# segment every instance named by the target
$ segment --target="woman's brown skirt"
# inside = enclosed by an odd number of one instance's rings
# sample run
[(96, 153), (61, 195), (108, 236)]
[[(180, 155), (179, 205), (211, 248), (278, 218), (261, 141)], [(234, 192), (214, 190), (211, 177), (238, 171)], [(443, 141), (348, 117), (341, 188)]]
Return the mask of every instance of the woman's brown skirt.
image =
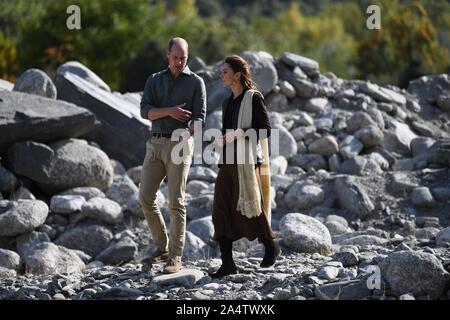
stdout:
[[(233, 241), (237, 240), (244, 237), (251, 241), (257, 238), (275, 239), (275, 236), (270, 226), (264, 211), (257, 217), (249, 218), (246, 217), (236, 210), (239, 194), (239, 186), (237, 168), (237, 164), (223, 164), (220, 169), (216, 181), (214, 193), (214, 200), (212, 218), (215, 230), (213, 239), (217, 240), (224, 236)], [(259, 173), (257, 177), (259, 180)]]

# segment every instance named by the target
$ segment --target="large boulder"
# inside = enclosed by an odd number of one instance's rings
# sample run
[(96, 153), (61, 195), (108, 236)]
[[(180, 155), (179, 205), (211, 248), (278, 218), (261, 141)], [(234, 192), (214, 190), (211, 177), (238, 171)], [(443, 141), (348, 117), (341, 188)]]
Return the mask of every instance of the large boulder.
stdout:
[(5, 152), (13, 143), (24, 141), (31, 139), (38, 142), (47, 142), (62, 139), (81, 136), (96, 128), (96, 119), (93, 113), (74, 104), (19, 92), (12, 92), (0, 91), (0, 154)]
[(121, 206), (117, 203), (109, 199), (100, 197), (91, 198), (91, 199), (83, 204), (81, 210), (83, 214), (90, 218), (109, 224), (116, 224), (122, 221), (123, 215)]
[(5, 201), (0, 201), (0, 237), (11, 237), (20, 235), (32, 231), (42, 225), (43, 225), (48, 215), (49, 208), (45, 202), (38, 200), (29, 200), (9, 201), (3, 200)]
[(274, 59), (269, 53), (261, 51), (260, 52), (250, 51), (244, 51), (241, 55), (249, 64), (251, 70), (252, 76), (253, 81), (255, 82), (258, 89), (264, 95), (270, 92), (277, 83), (278, 81), (278, 76), (277, 71), (273, 63)]
[(374, 99), (379, 102), (394, 103), (401, 105), (406, 105), (406, 98), (401, 94), (389, 89), (381, 87), (375, 84), (370, 83), (366, 83), (361, 86), (362, 91)]
[(211, 216), (207, 216), (202, 218), (194, 220), (188, 223), (186, 229), (202, 240), (206, 243), (210, 243), (212, 242), (212, 238), (214, 235), (214, 226), (212, 222), (212, 218)]
[(113, 235), (110, 230), (100, 225), (81, 225), (66, 231), (57, 238), (55, 242), (56, 244), (64, 246), (64, 247), (76, 250), (80, 250), (92, 256), (97, 256), (100, 252), (104, 250), (112, 239)]
[(325, 194), (321, 187), (315, 185), (307, 184), (301, 181), (298, 181), (292, 185), (288, 192), (285, 196), (284, 200), (289, 209), (296, 210), (309, 209), (313, 207), (322, 203), (325, 199)]
[(332, 244), (331, 240), (331, 236), (328, 230), (321, 222), (316, 219), (306, 215), (298, 213), (289, 213), (282, 218), (279, 224), (280, 233), (284, 244), (289, 248), (295, 251), (311, 253), (317, 252), (322, 254), (326, 254), (330, 253)]
[(149, 129), (152, 127), (149, 121), (141, 117), (139, 106), (134, 104), (127, 100), (101, 89), (71, 72), (57, 75), (54, 80), (56, 86), (58, 90), (58, 99), (70, 102), (75, 103), (93, 112), (102, 125), (96, 130), (88, 134), (87, 138), (94, 141), (99, 144), (102, 148), (110, 157), (119, 161), (128, 168), (141, 165), (144, 159), (146, 150), (145, 143), (149, 138)]
[(79, 62), (75, 61), (69, 61), (59, 66), (57, 70), (58, 74), (63, 75), (67, 73), (71, 73), (76, 75), (80, 77), (88, 82), (101, 89), (111, 92), (110, 88), (100, 77), (88, 68)]
[(398, 153), (409, 155), (411, 151), (411, 143), (417, 136), (410, 128), (408, 125), (394, 120), (387, 120), (387, 128), (384, 133), (383, 147), (389, 151), (400, 152)]
[(57, 93), (56, 88), (49, 76), (41, 70), (37, 69), (29, 69), (19, 76), (15, 83), (13, 90), (14, 91), (22, 92), (45, 97), (53, 99), (56, 99)]
[(11, 172), (6, 168), (0, 166), (0, 192), (10, 193), (15, 191), (19, 186), (19, 181), (12, 172)]
[(375, 208), (374, 204), (372, 202), (363, 187), (359, 184), (351, 177), (337, 177), (334, 183), (334, 188), (339, 200), (341, 207), (346, 209), (355, 214), (360, 218), (364, 218), (370, 215)]
[(50, 144), (49, 146), (33, 142), (28, 142), (16, 143), (8, 152), (9, 161), (13, 164), (12, 168), (15, 173), (25, 176), (39, 183), (40, 187), (50, 193), (55, 193), (72, 188), (86, 186), (96, 187), (102, 190), (107, 190), (113, 181), (113, 169), (107, 155), (101, 150), (88, 144), (85, 140), (69, 139)]
[(131, 238), (127, 236), (115, 242), (112, 243), (96, 257), (96, 260), (101, 261), (107, 264), (121, 264), (132, 260), (137, 252), (137, 244)]
[(443, 295), (449, 280), (449, 274), (443, 268), (442, 264), (433, 254), (422, 252), (405, 251), (392, 252), (389, 256), (382, 260), (379, 264), (382, 274), (392, 290), (400, 294), (410, 293), (416, 296), (425, 296), (432, 300), (437, 299)]
[(285, 52), (280, 59), (281, 61), (292, 68), (296, 67), (297, 66), (307, 74), (312, 75), (319, 72), (319, 63), (313, 60), (302, 56), (287, 52)]
[(0, 91), (9, 91), (9, 92), (13, 90), (14, 86), (14, 84), (6, 80), (2, 79), (0, 79)]
[(35, 232), (33, 232), (22, 236), (17, 239), (17, 243), (18, 251), (23, 259), (27, 273), (40, 274), (76, 273), (84, 271), (85, 267), (84, 263), (75, 251), (54, 244), (49, 241), (50, 240), (46, 234)]
[(23, 262), (19, 254), (14, 251), (3, 249), (0, 248), (0, 268), (12, 269), (18, 272), (21, 272), (23, 268)]

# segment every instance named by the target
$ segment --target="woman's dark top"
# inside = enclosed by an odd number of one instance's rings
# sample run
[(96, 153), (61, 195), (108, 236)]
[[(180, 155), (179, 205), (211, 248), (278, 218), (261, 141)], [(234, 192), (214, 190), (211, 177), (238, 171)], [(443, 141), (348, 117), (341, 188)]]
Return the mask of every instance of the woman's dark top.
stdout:
[[(271, 132), (271, 127), (264, 97), (259, 93), (254, 93), (252, 100), (252, 123), (251, 128), (257, 130), (255, 131), (259, 142), (259, 129), (267, 129), (267, 137), (269, 137)], [(244, 90), (238, 97), (234, 98), (232, 94), (229, 98), (225, 99), (222, 106), (223, 121), (222, 134), (225, 134), (227, 129), (237, 130), (237, 125), (239, 112), (242, 100), (247, 90)], [(237, 142), (234, 140), (235, 163), (236, 163)], [(223, 149), (224, 163), (225, 163), (226, 148), (226, 144)], [(258, 156), (257, 163), (261, 163), (261, 159)], [(245, 128), (245, 130), (250, 128)]]

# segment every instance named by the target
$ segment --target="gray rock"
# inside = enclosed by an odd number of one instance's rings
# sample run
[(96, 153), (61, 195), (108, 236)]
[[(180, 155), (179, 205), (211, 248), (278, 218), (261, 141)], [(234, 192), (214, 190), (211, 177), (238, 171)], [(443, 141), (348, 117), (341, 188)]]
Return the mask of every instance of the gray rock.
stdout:
[(210, 184), (204, 181), (195, 180), (191, 180), (187, 183), (186, 188), (186, 192), (194, 196), (196, 196), (200, 195), (202, 190), (208, 190), (211, 188)]
[(6, 80), (2, 79), (0, 79), (0, 91), (9, 91), (9, 92), (13, 90), (14, 86), (14, 84)]
[(0, 134), (0, 152), (3, 153), (14, 143), (29, 140), (41, 142), (47, 142), (70, 137), (77, 137), (87, 133), (95, 128), (95, 116), (87, 110), (70, 103), (27, 94), (19, 92), (6, 92), (0, 91)]
[(340, 224), (346, 228), (348, 228), (348, 224), (347, 220), (343, 217), (338, 215), (332, 214), (331, 214), (326, 217), (326, 222), (335, 222)]
[(47, 217), (49, 209), (45, 202), (38, 200), (19, 200), (18, 202), (12, 201), (6, 201), (6, 203), (0, 205), (0, 237), (7, 236), (17, 236), (32, 231), (42, 225), (45, 221)]
[(341, 156), (345, 159), (349, 159), (355, 157), (363, 150), (364, 146), (355, 136), (349, 135), (344, 138), (341, 142), (339, 146), (339, 152)]
[(384, 135), (383, 147), (389, 151), (399, 152), (403, 154), (409, 154), (411, 150), (410, 145), (412, 140), (418, 137), (409, 127), (407, 124), (404, 124), (394, 120), (387, 120), (387, 130), (385, 130)]
[[(272, 145), (278, 146), (278, 155), (275, 150), (271, 150), (272, 156), (279, 155), (283, 156), (288, 160), (297, 153), (297, 144), (295, 139), (289, 131), (282, 126), (272, 129), (271, 135), (269, 138), (269, 144)], [(278, 138), (278, 141), (272, 142), (273, 140)]]
[(13, 251), (9, 250), (1, 249), (0, 247), (0, 267), (3, 268), (10, 269), (14, 270), (18, 272), (21, 272), (23, 268), (23, 262), (19, 254)]
[(327, 98), (310, 98), (306, 103), (304, 107), (304, 110), (315, 114), (321, 114), (325, 112), (328, 106), (329, 107), (330, 106)]
[(361, 86), (361, 89), (367, 94), (373, 98), (377, 101), (381, 102), (394, 103), (401, 105), (406, 105), (406, 99), (403, 95), (396, 92), (392, 90), (378, 86), (374, 84), (368, 83), (364, 84), (366, 85)]
[(278, 80), (278, 76), (277, 71), (273, 63), (274, 59), (269, 53), (262, 51), (246, 51), (240, 54), (248, 63), (250, 67), (253, 81), (255, 82), (258, 89), (264, 95), (270, 92), (275, 85), (277, 84)]
[(338, 171), (342, 163), (342, 160), (339, 154), (337, 153), (332, 155), (331, 155), (328, 160), (328, 163), (329, 171)]
[(322, 254), (328, 254), (331, 250), (331, 236), (327, 228), (317, 220), (311, 217), (298, 213), (289, 213), (282, 218), (279, 224), (280, 233), (284, 244), (289, 248), (295, 251), (311, 253), (318, 252)]
[(123, 215), (121, 206), (117, 203), (109, 199), (100, 197), (96, 197), (91, 199), (83, 204), (81, 210), (83, 214), (90, 218), (103, 222), (110, 224), (116, 224), (122, 221)]
[(222, 110), (217, 110), (209, 113), (207, 113), (204, 128), (204, 130), (212, 129), (221, 130), (222, 128)]
[(89, 225), (87, 226), (77, 226), (71, 229), (66, 231), (62, 234), (56, 239), (55, 243), (71, 249), (79, 250), (83, 251), (91, 256), (96, 256), (103, 250), (104, 250), (113, 237), (113, 234), (106, 228), (102, 226), (98, 225)]
[[(302, 126), (313, 126), (314, 122), (314, 120), (309, 114), (304, 112), (300, 112), (299, 115), (298, 124)], [(295, 136), (295, 135), (293, 136), (297, 139)]]
[(218, 174), (211, 169), (203, 166), (191, 166), (189, 171), (188, 180), (188, 181), (193, 180), (197, 180), (209, 182), (215, 182), (217, 175)]
[(16, 245), (17, 251), (21, 257), (28, 255), (32, 252), (33, 248), (37, 246), (39, 244), (45, 242), (51, 242), (50, 238), (49, 237), (46, 233), (34, 231), (29, 233), (21, 235), (22, 236), (17, 237), (16, 241)]
[(56, 245), (50, 242), (41, 242), (35, 246), (23, 257), (27, 272), (36, 274), (82, 273), (85, 267), (84, 262), (73, 251), (61, 246)]
[(439, 232), (436, 236), (436, 244), (439, 246), (444, 246), (447, 242), (447, 244), (450, 243), (450, 227), (448, 227), (439, 231)]
[(278, 82), (281, 92), (288, 98), (292, 99), (295, 98), (296, 94), (295, 88), (287, 81), (282, 80)]
[(52, 212), (67, 215), (72, 213), (81, 211), (81, 209), (86, 200), (83, 196), (67, 195), (56, 195), (51, 198), (50, 209)]
[(15, 278), (17, 276), (17, 272), (15, 270), (2, 267), (0, 267), (0, 279), (7, 278)]
[(13, 192), (19, 187), (19, 182), (13, 173), (8, 170), (7, 168), (0, 166), (0, 192), (4, 192), (8, 193)]
[(142, 166), (135, 166), (137, 167), (130, 168), (130, 169), (125, 172), (136, 185), (139, 185), (141, 177)]
[(110, 187), (105, 194), (110, 199), (116, 202), (122, 206), (126, 205), (130, 197), (134, 194), (138, 193), (139, 191), (138, 187), (134, 183), (127, 175), (122, 176), (117, 176), (113, 183)]
[(97, 256), (96, 260), (104, 262), (106, 264), (111, 264), (115, 265), (118, 264), (122, 264), (129, 261), (133, 259), (138, 249), (137, 244), (129, 237), (127, 236), (114, 243), (112, 243)]
[(415, 230), (415, 234), (414, 234), (417, 239), (435, 239), (440, 230), (438, 228), (432, 227), (426, 227), (422, 228), (416, 228)]
[(412, 190), (411, 195), (411, 200), (414, 205), (418, 207), (426, 207), (430, 208), (435, 206), (437, 204), (436, 203), (430, 191), (427, 187), (417, 187)]
[(188, 204), (186, 208), (188, 217), (193, 220), (201, 218), (211, 214), (213, 206), (213, 202), (214, 198), (213, 194), (205, 194), (192, 199)]
[(206, 68), (206, 65), (204, 61), (199, 57), (195, 56), (196, 57), (190, 57), (189, 60), (188, 65), (190, 70), (194, 72), (196, 72)]
[(122, 163), (114, 159), (110, 159), (111, 164), (113, 168), (114, 176), (122, 176), (126, 174), (126, 170)]
[(335, 179), (334, 185), (335, 191), (338, 197), (341, 207), (346, 209), (353, 213), (355, 213), (358, 217), (363, 218), (367, 217), (375, 208), (375, 207), (362, 186), (361, 186), (351, 177), (339, 177)]
[(342, 173), (350, 175), (361, 175), (365, 168), (368, 162), (364, 157), (358, 156), (345, 160), (339, 167), (339, 172)]
[(288, 192), (285, 196), (285, 202), (289, 208), (289, 209), (294, 210), (310, 209), (311, 208), (322, 203), (325, 199), (325, 194), (323, 190), (319, 186), (307, 184), (301, 181), (298, 181), (292, 185)]
[(406, 172), (396, 172), (391, 175), (392, 179), (390, 185), (391, 189), (392, 189), (397, 192), (402, 193), (408, 192), (408, 193), (415, 188), (418, 187), (418, 184), (411, 180), (411, 179)]
[(382, 146), (383, 140), (383, 133), (381, 130), (374, 126), (368, 126), (370, 127), (366, 127), (362, 128), (355, 132), (355, 136), (358, 140), (362, 142), (365, 148), (368, 148), (376, 146)]
[(442, 202), (445, 202), (450, 200), (450, 188), (442, 187), (435, 187), (437, 188), (432, 188), (432, 193), (435, 199)]
[(300, 167), (306, 171), (309, 171), (310, 169), (314, 169), (317, 171), (321, 169), (327, 170), (328, 168), (327, 162), (323, 156), (319, 154), (295, 154), (290, 160), (290, 164), (295, 166), (299, 166)]
[(78, 187), (76, 188), (70, 189), (63, 192), (58, 195), (62, 195), (80, 196), (84, 197), (86, 200), (90, 200), (91, 198), (98, 197), (106, 197), (104, 193), (99, 189), (95, 187)]
[(320, 279), (321, 278), (328, 280), (332, 280), (336, 278), (338, 276), (339, 272), (339, 268), (338, 268), (331, 266), (324, 266), (324, 267), (320, 269), (317, 275)]
[(332, 131), (333, 123), (333, 119), (327, 117), (323, 117), (314, 120), (314, 124), (316, 127), (318, 132), (324, 132), (329, 133)]
[(314, 122), (314, 120), (310, 120), (312, 121), (312, 124), (304, 127), (298, 127), (292, 130), (291, 133), (296, 140), (302, 140), (307, 139), (311, 137), (314, 137), (316, 132), (316, 127), (312, 125)]
[(411, 141), (410, 145), (413, 156), (416, 156), (424, 152), (429, 148), (436, 142), (434, 139), (426, 137), (417, 137)]
[(96, 142), (110, 158), (118, 160), (127, 168), (142, 165), (146, 151), (145, 143), (130, 143), (130, 141), (140, 141), (144, 142), (148, 140), (148, 132), (151, 127), (151, 123), (147, 120), (142, 118), (140, 112), (140, 108), (126, 99), (117, 96), (99, 88), (77, 75), (71, 72), (66, 72), (63, 74), (59, 74), (53, 79), (58, 90), (58, 99), (74, 103), (87, 109), (93, 112), (100, 123), (107, 123), (110, 125), (103, 125), (85, 136), (87, 140)]
[(335, 221), (327, 221), (326, 220), (325, 225), (329, 231), (332, 236), (348, 233), (348, 227), (346, 227), (343, 225)]
[(316, 84), (306, 79), (293, 79), (292, 83), (296, 91), (298, 97), (305, 99), (312, 98), (318, 96), (320, 91), (320, 87)]
[(193, 286), (204, 277), (204, 273), (200, 270), (184, 268), (178, 272), (174, 274), (160, 275), (153, 278), (152, 282), (159, 286), (168, 286), (173, 285), (177, 286), (188, 287), (188, 288)]
[(10, 200), (14, 201), (21, 200), (36, 200), (35, 196), (32, 194), (30, 190), (25, 187), (20, 187), (12, 193), (10, 195)]
[(354, 252), (348, 251), (342, 251), (344, 252), (335, 253), (337, 254), (333, 255), (333, 260), (341, 262), (344, 267), (350, 267), (354, 266), (358, 264), (359, 260), (357, 256)]
[(313, 60), (302, 56), (287, 52), (286, 52), (281, 56), (280, 60), (292, 68), (296, 67), (296, 66), (300, 68), (302, 70), (309, 75), (311, 75), (315, 74), (319, 72), (319, 63)]
[(361, 128), (370, 127), (376, 127), (377, 125), (375, 121), (374, 121), (368, 113), (360, 111), (359, 111), (355, 113), (347, 120), (347, 132), (351, 133), (352, 134), (361, 129)]
[(450, 95), (440, 95), (437, 100), (437, 104), (439, 108), (440, 108), (444, 111), (450, 111)]
[(270, 171), (271, 175), (285, 174), (288, 166), (288, 163), (286, 159), (282, 156), (278, 156), (270, 160)]
[(282, 93), (271, 93), (267, 98), (267, 106), (268, 110), (273, 111), (281, 112), (289, 110), (289, 106), (287, 96)]
[(352, 300), (363, 299), (371, 296), (371, 292), (368, 287), (365, 281), (361, 279), (356, 280), (344, 281), (339, 282), (331, 283), (318, 286), (314, 289), (315, 296), (321, 300)]
[(379, 264), (383, 277), (385, 278), (391, 289), (401, 294), (411, 293), (415, 296), (427, 296), (431, 299), (437, 299), (444, 294), (444, 290), (448, 282), (448, 274), (443, 268), (439, 260), (434, 256), (428, 253), (405, 251), (398, 251), (390, 254), (385, 258)]
[(198, 237), (206, 243), (210, 243), (212, 242), (212, 238), (214, 234), (214, 226), (212, 222), (212, 218), (211, 216), (207, 216), (202, 218), (194, 220), (188, 223), (186, 229)]
[(102, 190), (106, 189), (112, 184), (113, 176), (113, 171), (109, 159), (103, 151), (89, 145), (83, 140), (71, 139), (57, 142), (48, 146), (32, 142), (17, 143), (8, 151), (8, 156), (13, 165), (14, 172), (25, 176), (39, 183), (40, 187), (50, 193), (55, 193), (72, 188), (86, 186), (96, 187)]
[(186, 259), (193, 261), (201, 259), (205, 259), (207, 258), (207, 254), (208, 248), (205, 242), (201, 239), (189, 231), (186, 231), (185, 240), (185, 244), (183, 253), (183, 257)]
[(351, 236), (339, 242), (340, 245), (354, 245), (362, 247), (374, 245), (375, 246), (383, 246), (387, 244), (388, 240), (372, 235), (358, 235), (354, 236)]
[(110, 87), (99, 77), (95, 73), (85, 66), (77, 61), (69, 61), (59, 66), (57, 70), (58, 74), (63, 75), (66, 73), (71, 73), (77, 75), (91, 84), (101, 89), (106, 91), (111, 92)]
[(41, 70), (37, 69), (29, 69), (20, 75), (15, 84), (13, 90), (14, 91), (22, 92), (45, 97), (53, 99), (56, 99), (57, 95), (57, 91), (55, 86), (50, 78), (46, 73)]
[(328, 157), (335, 153), (336, 153), (340, 150), (339, 149), (337, 141), (335, 137), (331, 135), (327, 135), (310, 144), (308, 147), (309, 152), (322, 155)]

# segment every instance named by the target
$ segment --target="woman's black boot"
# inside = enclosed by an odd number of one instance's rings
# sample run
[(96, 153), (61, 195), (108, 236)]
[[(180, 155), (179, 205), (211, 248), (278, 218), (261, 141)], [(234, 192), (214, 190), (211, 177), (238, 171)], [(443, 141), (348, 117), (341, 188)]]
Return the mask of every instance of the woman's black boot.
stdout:
[(275, 264), (275, 262), (277, 258), (281, 254), (281, 250), (278, 244), (272, 239), (262, 239), (262, 243), (264, 244), (265, 250), (265, 254), (263, 259), (260, 265), (260, 267), (265, 268), (269, 267)]
[(228, 275), (237, 273), (237, 268), (233, 260), (232, 255), (232, 241), (224, 237), (220, 237), (218, 241), (219, 241), (219, 245), (221, 253), (222, 264), (218, 271), (209, 275), (214, 279), (223, 277)]

